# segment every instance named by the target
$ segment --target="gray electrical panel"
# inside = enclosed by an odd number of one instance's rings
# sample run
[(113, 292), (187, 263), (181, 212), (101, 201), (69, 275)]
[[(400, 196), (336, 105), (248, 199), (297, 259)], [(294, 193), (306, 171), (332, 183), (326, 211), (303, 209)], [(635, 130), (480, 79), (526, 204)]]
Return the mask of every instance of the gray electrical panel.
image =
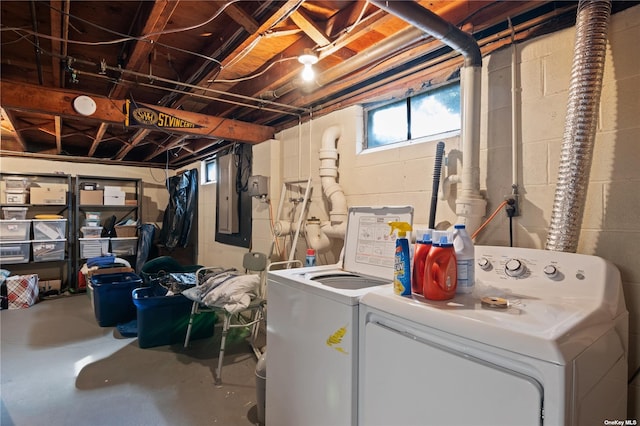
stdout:
[(217, 187), (218, 185), (218, 232), (225, 234), (233, 234), (239, 232), (238, 202), (238, 195), (236, 191), (236, 183), (237, 167), (234, 155), (230, 154), (218, 158), (218, 169), (219, 173)]

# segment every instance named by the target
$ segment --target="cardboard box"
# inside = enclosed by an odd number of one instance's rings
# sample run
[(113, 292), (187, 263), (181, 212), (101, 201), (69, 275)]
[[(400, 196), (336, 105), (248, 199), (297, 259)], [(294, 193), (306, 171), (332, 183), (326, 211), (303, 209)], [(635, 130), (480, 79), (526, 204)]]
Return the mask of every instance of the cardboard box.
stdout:
[(38, 284), (41, 292), (43, 293), (51, 291), (59, 291), (61, 290), (62, 280), (58, 279), (54, 279), (50, 280), (39, 280)]
[(116, 186), (104, 186), (103, 188), (105, 197), (106, 196), (113, 196), (124, 195), (124, 191), (122, 187)]
[(124, 206), (125, 204), (125, 196), (123, 195), (105, 195), (104, 198), (104, 205), (111, 205)]
[(67, 193), (65, 189), (61, 188), (51, 187), (32, 187), (30, 190), (30, 198), (31, 204), (54, 205), (65, 205)]
[(80, 205), (104, 205), (104, 192), (101, 190), (80, 190)]

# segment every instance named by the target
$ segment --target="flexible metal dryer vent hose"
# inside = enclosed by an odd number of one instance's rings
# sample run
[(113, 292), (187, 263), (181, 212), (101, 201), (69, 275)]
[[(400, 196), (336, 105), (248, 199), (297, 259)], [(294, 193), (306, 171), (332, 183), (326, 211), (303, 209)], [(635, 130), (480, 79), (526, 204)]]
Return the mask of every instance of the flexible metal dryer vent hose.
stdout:
[(550, 227), (546, 243), (546, 250), (569, 252), (576, 252), (585, 203), (595, 137), (600, 96), (601, 92), (607, 41), (608, 24), (611, 10), (611, 2), (599, 0), (579, 1), (576, 24), (576, 35), (566, 120), (556, 189), (551, 218)]

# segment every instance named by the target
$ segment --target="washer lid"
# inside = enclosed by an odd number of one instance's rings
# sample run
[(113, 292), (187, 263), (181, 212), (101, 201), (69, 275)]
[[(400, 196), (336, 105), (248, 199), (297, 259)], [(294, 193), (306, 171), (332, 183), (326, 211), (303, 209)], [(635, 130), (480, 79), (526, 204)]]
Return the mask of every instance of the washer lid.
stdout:
[(349, 208), (347, 227), (344, 246), (343, 269), (352, 273), (392, 280), (393, 276), (395, 248), (396, 237), (390, 233), (389, 221), (403, 221), (412, 224), (413, 214), (413, 206), (384, 206), (382, 207), (353, 207)]

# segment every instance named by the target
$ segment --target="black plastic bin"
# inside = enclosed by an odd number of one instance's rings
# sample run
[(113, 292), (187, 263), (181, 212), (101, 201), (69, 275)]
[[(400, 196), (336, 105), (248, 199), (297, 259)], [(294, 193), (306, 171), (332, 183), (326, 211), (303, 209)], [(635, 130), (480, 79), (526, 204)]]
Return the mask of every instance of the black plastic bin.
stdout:
[[(138, 343), (140, 348), (147, 348), (184, 342), (192, 306), (192, 301), (181, 294), (166, 296), (166, 289), (158, 285), (154, 285), (150, 287), (137, 288), (132, 291), (132, 298), (137, 310)], [(199, 339), (213, 336), (216, 317), (214, 313), (208, 312), (196, 315), (192, 329), (190, 340)]]
[(132, 299), (132, 293), (133, 289), (142, 286), (142, 279), (137, 275), (130, 272), (125, 273), (105, 274), (91, 276), (91, 284), (93, 289), (94, 312), (98, 324), (103, 327), (114, 326), (120, 323), (126, 323), (136, 318), (136, 309)]

